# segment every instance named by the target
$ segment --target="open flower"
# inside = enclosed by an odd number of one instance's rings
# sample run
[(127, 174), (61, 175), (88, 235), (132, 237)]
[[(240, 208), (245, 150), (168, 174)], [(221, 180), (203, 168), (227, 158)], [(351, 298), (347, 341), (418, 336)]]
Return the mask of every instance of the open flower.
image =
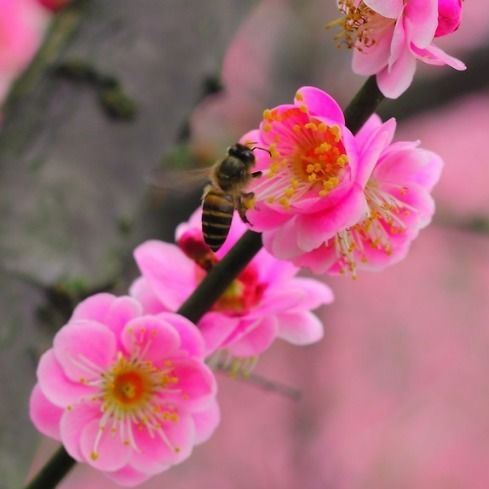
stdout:
[[(197, 324), (204, 337), (208, 355), (219, 349), (224, 349), (234, 357), (253, 357), (263, 352), (278, 337), (294, 344), (308, 344), (319, 340), (323, 333), (322, 323), (310, 310), (333, 301), (332, 291), (325, 285), (312, 279), (295, 277), (299, 269), (290, 263), (277, 260), (262, 249), (233, 282), (209, 312)], [(194, 290), (212, 265), (224, 256), (247, 228), (235, 214), (227, 241), (215, 255), (204, 243), (201, 228), (201, 212), (199, 208), (191, 217), (188, 223), (181, 224), (177, 230), (177, 245), (156, 241), (148, 241), (136, 248), (134, 255), (142, 275), (131, 287), (131, 294), (144, 304), (146, 311), (176, 310)]]
[(343, 113), (335, 101), (325, 92), (313, 87), (303, 87), (297, 92), (294, 105), (281, 105), (264, 113), (264, 119), (259, 128), (242, 137), (242, 142), (253, 141), (256, 145), (269, 150), (270, 155), (264, 151), (256, 151), (257, 164), (255, 169), (263, 171), (263, 176), (255, 180), (249, 189), (255, 192), (256, 206), (248, 211), (247, 216), (254, 230), (263, 232), (264, 246), (271, 254), (281, 259), (295, 260), (304, 254), (317, 248), (341, 231), (357, 223), (368, 210), (364, 189), (368, 173), (379, 156), (384, 140), (392, 137), (393, 125), (391, 121), (377, 128), (363, 151), (359, 152), (355, 138), (345, 126)]
[(335, 37), (338, 43), (354, 49), (352, 67), (354, 72), (361, 75), (377, 75), (377, 84), (384, 95), (391, 98), (397, 98), (409, 87), (414, 76), (417, 59), (429, 64), (438, 65), (448, 65), (458, 70), (465, 70), (465, 65), (460, 61), (450, 56), (432, 44), (433, 39), (453, 32), (459, 26), (462, 7), (461, 0), (338, 0), (338, 7), (344, 16), (328, 25), (338, 25), (342, 31)]
[(126, 485), (138, 484), (150, 476), (186, 459), (190, 454), (194, 445), (205, 440), (211, 435), (219, 420), (219, 411), (215, 400), (216, 386), (214, 375), (203, 362), (204, 346), (203, 340), (195, 325), (177, 314), (142, 315), (141, 304), (129, 297), (117, 298), (109, 294), (98, 294), (83, 301), (75, 310), (71, 319), (55, 336), (53, 347), (42, 356), (37, 371), (38, 382), (31, 395), (31, 419), (41, 432), (62, 442), (69, 454), (78, 461), (87, 463), (100, 470), (119, 483)]
[[(421, 229), (429, 223), (434, 211), (434, 205), (430, 192), (440, 176), (442, 165), (441, 157), (432, 152), (418, 148), (418, 142), (398, 142), (391, 144), (391, 139), (386, 139), (379, 158), (376, 162), (373, 171), (369, 171), (364, 193), (368, 204), (368, 212), (358, 223), (337, 233), (335, 237), (329, 240), (315, 250), (298, 258), (296, 264), (309, 267), (317, 273), (327, 272), (334, 274), (347, 272), (355, 276), (357, 269), (376, 270), (399, 261), (405, 257), (411, 243)], [(369, 144), (369, 140), (374, 137), (382, 124), (378, 116), (373, 115), (356, 136), (361, 153)]]

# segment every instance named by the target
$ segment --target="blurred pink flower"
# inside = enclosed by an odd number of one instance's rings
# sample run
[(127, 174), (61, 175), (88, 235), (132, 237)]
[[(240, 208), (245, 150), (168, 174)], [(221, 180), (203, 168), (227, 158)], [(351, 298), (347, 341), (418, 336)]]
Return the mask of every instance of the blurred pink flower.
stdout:
[(117, 298), (110, 294), (98, 294), (87, 299), (78, 305), (68, 323), (55, 335), (53, 347), (42, 356), (37, 371), (38, 382), (33, 391), (30, 405), (31, 419), (39, 431), (62, 442), (69, 454), (78, 461), (88, 463), (122, 485), (134, 485), (186, 459), (190, 454), (194, 445), (204, 441), (209, 437), (219, 422), (219, 410), (215, 400), (216, 388), (215, 378), (203, 361), (204, 345), (202, 337), (196, 327), (186, 319), (175, 314), (143, 315), (141, 305), (130, 297)]
[(313, 87), (303, 87), (297, 92), (294, 105), (282, 105), (270, 110), (266, 110), (259, 130), (252, 131), (243, 137), (241, 141), (252, 141), (270, 151), (270, 156), (264, 151), (256, 151), (257, 169), (265, 173), (249, 189), (255, 192), (256, 206), (248, 211), (247, 216), (254, 229), (263, 232), (264, 247), (273, 255), (281, 259), (295, 259), (317, 248), (343, 230), (357, 223), (366, 213), (368, 209), (364, 189), (369, 173), (377, 160), (384, 145), (383, 140), (392, 138), (393, 126), (391, 121), (375, 129), (359, 154), (355, 138), (345, 126), (343, 113), (337, 103), (325, 92)]
[(339, 43), (354, 49), (352, 64), (353, 71), (358, 74), (367, 76), (376, 74), (379, 88), (386, 97), (397, 98), (409, 87), (414, 76), (417, 58), (428, 64), (439, 65), (448, 65), (458, 70), (464, 70), (465, 66), (461, 61), (448, 55), (444, 51), (431, 44), (435, 36), (442, 36), (454, 31), (459, 24), (462, 6), (459, 1), (439, 0), (338, 0), (338, 7), (345, 16), (329, 24), (338, 25), (344, 30), (336, 37)]
[[(349, 272), (355, 276), (357, 269), (374, 270), (380, 269), (397, 262), (404, 258), (412, 241), (417, 235), (420, 229), (428, 225), (434, 212), (434, 204), (430, 192), (440, 176), (443, 163), (440, 157), (432, 152), (418, 148), (418, 142), (397, 142), (390, 145), (395, 126), (392, 120), (392, 131), (389, 138), (383, 140), (380, 157), (375, 163), (373, 170), (369, 169), (369, 176), (364, 190), (368, 205), (368, 213), (361, 221), (349, 228), (341, 231), (317, 249), (298, 258), (295, 263), (302, 266), (307, 266), (317, 273), (329, 272), (333, 274)], [(370, 145), (369, 140), (375, 136), (382, 124), (380, 118), (374, 114), (367, 122), (356, 136), (361, 154)]]
[[(333, 294), (327, 286), (315, 280), (295, 277), (299, 269), (287, 262), (279, 261), (262, 249), (231, 285), (210, 311), (199, 321), (198, 326), (205, 340), (208, 355), (219, 349), (224, 349), (234, 357), (253, 357), (265, 351), (277, 337), (294, 344), (304, 345), (318, 341), (323, 335), (323, 325), (310, 310), (332, 302)], [(235, 214), (227, 241), (214, 255), (203, 241), (201, 226), (201, 212), (199, 208), (191, 217), (189, 222), (180, 225), (177, 230), (178, 246), (158, 241), (148, 241), (136, 248), (134, 255), (142, 275), (131, 287), (131, 294), (140, 301), (148, 312), (175, 311), (185, 301), (205, 275), (212, 263), (221, 259), (247, 228)]]
[(27, 64), (30, 60), (38, 46), (45, 21), (42, 16), (39, 9), (35, 3), (30, 0), (0, 0), (0, 104), (5, 96), (12, 81)]

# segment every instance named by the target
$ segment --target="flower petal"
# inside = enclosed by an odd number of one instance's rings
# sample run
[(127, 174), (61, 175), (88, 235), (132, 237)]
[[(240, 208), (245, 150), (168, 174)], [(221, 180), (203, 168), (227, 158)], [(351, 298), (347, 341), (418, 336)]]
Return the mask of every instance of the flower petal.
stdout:
[(195, 425), (196, 435), (195, 443), (200, 444), (206, 442), (212, 435), (219, 424), (220, 420), (220, 410), (218, 402), (215, 399), (205, 410), (192, 413), (192, 417)]
[(201, 410), (207, 407), (210, 403), (215, 395), (217, 390), (217, 386), (215, 377), (211, 370), (202, 362), (192, 358), (174, 358), (172, 368), (172, 374), (179, 380), (174, 384), (172, 384), (172, 390), (179, 391), (174, 394), (169, 392), (165, 394), (165, 399), (169, 402), (174, 402), (185, 410), (191, 412)]
[(130, 321), (126, 326), (122, 332), (121, 338), (123, 346), (130, 355), (134, 355), (138, 358), (150, 361), (156, 365), (160, 365), (166, 358), (175, 354), (180, 346), (180, 338), (176, 330), (172, 327), (164, 320), (154, 316), (141, 316)]
[(180, 315), (172, 313), (162, 313), (157, 316), (166, 322), (177, 331), (180, 338), (180, 349), (184, 350), (191, 356), (199, 358), (203, 358), (205, 351), (205, 343), (202, 334), (197, 327), (197, 326), (187, 319)]
[(130, 295), (136, 299), (142, 306), (143, 310), (145, 314), (158, 314), (166, 309), (160, 301), (154, 292), (149, 283), (144, 277), (139, 277), (134, 281), (130, 287), (129, 291)]
[(116, 296), (108, 293), (100, 293), (89, 297), (78, 304), (74, 310), (70, 321), (79, 320), (92, 320), (104, 324), (107, 313), (112, 303), (116, 300)]
[(319, 341), (323, 336), (323, 324), (315, 315), (309, 312), (300, 312), (280, 315), (278, 323), (278, 337), (282, 338), (290, 343), (297, 345), (307, 345)]
[(416, 58), (410, 51), (406, 49), (399, 58), (392, 66), (390, 70), (386, 69), (383, 70), (377, 74), (377, 82), (379, 89), (386, 97), (394, 99), (399, 97), (410, 85), (413, 79), (416, 67)]
[(114, 472), (106, 473), (107, 477), (109, 478), (121, 486), (129, 487), (133, 487), (138, 486), (152, 476), (136, 470), (129, 465), (127, 465), (122, 468)]
[(187, 458), (190, 454), (195, 441), (195, 429), (190, 415), (183, 415), (175, 422), (165, 422), (161, 423), (162, 431), (161, 435), (155, 432), (151, 433), (146, 429), (133, 429), (135, 443), (139, 450), (133, 452), (130, 462), (131, 466), (137, 470), (146, 473), (155, 474), (160, 472), (166, 468)]
[(376, 12), (384, 17), (394, 19), (398, 17), (401, 13), (403, 8), (403, 0), (364, 0), (364, 3), (370, 8)]
[(295, 98), (295, 103), (300, 106), (304, 104), (312, 115), (315, 115), (325, 117), (334, 122), (344, 125), (345, 121), (343, 111), (336, 101), (328, 94), (318, 88), (309, 86), (305, 86), (300, 88), (296, 93)]
[(47, 436), (60, 441), (60, 436), (59, 425), (63, 410), (49, 401), (40, 389), (39, 384), (36, 384), (30, 396), (29, 411), (31, 420), (38, 431)]
[(413, 45), (411, 48), (416, 57), (425, 63), (440, 66), (447, 65), (459, 71), (464, 71), (467, 67), (463, 62), (456, 58), (449, 55), (439, 48), (437, 46), (431, 45), (423, 49), (417, 47)]
[(244, 357), (256, 356), (266, 350), (277, 336), (278, 325), (275, 316), (268, 316), (259, 321), (252, 330), (236, 341), (226, 346), (233, 356)]
[(73, 406), (70, 410), (65, 410), (61, 418), (60, 425), (60, 433), (63, 444), (69, 454), (78, 461), (85, 461), (80, 446), (81, 434), (87, 424), (100, 418), (102, 414), (100, 409), (100, 405), (93, 402), (85, 402)]
[(105, 323), (113, 332), (116, 336), (118, 339), (122, 330), (126, 324), (136, 317), (141, 316), (142, 312), (142, 305), (132, 297), (124, 296), (122, 297), (118, 297), (111, 305), (107, 313)]
[(427, 47), (433, 40), (438, 23), (438, 0), (409, 0), (406, 4), (404, 14), (406, 29), (409, 33), (409, 41), (421, 48)]
[(73, 382), (64, 374), (63, 370), (54, 353), (52, 348), (42, 355), (37, 368), (37, 375), (40, 387), (43, 393), (49, 401), (61, 408), (62, 408), (77, 402), (83, 398), (92, 395), (95, 391), (94, 387)]
[(105, 326), (99, 323), (87, 320), (70, 323), (61, 329), (54, 338), (53, 347), (54, 353), (66, 376), (70, 379), (77, 382), (84, 382), (87, 380), (97, 378), (101, 372), (108, 368), (114, 357), (116, 352), (116, 338), (112, 332)]
[(134, 256), (143, 276), (147, 279), (155, 294), (165, 307), (169, 310), (174, 311), (185, 301), (192, 291), (196, 282), (195, 273), (195, 265), (177, 246), (159, 241), (147, 241), (135, 249)]
[(301, 216), (298, 216), (296, 234), (297, 234), (298, 246), (302, 252), (308, 252), (317, 248), (334, 236), (338, 232), (348, 227), (357, 223), (367, 211), (367, 205), (362, 187), (355, 185), (347, 197), (342, 202), (328, 210), (320, 213)]
[(198, 324), (199, 329), (203, 336), (206, 348), (206, 355), (209, 355), (219, 348), (229, 336), (238, 326), (240, 322), (239, 318), (230, 317), (218, 312), (214, 312), (210, 312), (205, 314), (201, 319)]
[(82, 430), (80, 440), (80, 448), (84, 461), (95, 468), (104, 471), (112, 472), (122, 468), (128, 463), (132, 451), (129, 445), (125, 444), (117, 434), (112, 433), (106, 427), (102, 432), (99, 420), (95, 419), (87, 423)]

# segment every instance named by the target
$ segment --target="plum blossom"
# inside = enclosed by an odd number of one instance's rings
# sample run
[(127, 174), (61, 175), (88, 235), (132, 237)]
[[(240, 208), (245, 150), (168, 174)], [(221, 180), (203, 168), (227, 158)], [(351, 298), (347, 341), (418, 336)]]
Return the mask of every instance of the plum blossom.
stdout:
[(338, 45), (345, 45), (350, 48), (354, 48), (352, 66), (354, 72), (361, 75), (376, 75), (378, 87), (386, 97), (397, 98), (408, 88), (413, 79), (418, 59), (428, 64), (437, 65), (448, 65), (457, 70), (464, 70), (465, 66), (461, 61), (448, 55), (442, 50), (432, 44), (434, 38), (450, 34), (459, 27), (462, 8), (462, 0), (338, 0), (338, 7), (344, 17), (332, 22), (327, 26), (339, 26), (341, 31), (336, 37)]
[[(332, 292), (327, 286), (313, 279), (295, 277), (299, 269), (289, 262), (278, 261), (263, 248), (231, 284), (222, 296), (197, 324), (206, 342), (207, 355), (217, 350), (241, 361), (255, 357), (267, 349), (277, 337), (298, 345), (309, 344), (317, 341), (324, 335), (321, 321), (310, 311), (333, 300)], [(187, 222), (179, 226), (176, 233), (177, 245), (156, 241), (147, 241), (136, 248), (134, 255), (142, 275), (131, 287), (130, 293), (140, 301), (149, 313), (177, 310), (204, 277), (212, 265), (221, 259), (247, 228), (235, 214), (226, 243), (215, 254), (204, 244), (201, 228), (201, 212), (199, 208)]]
[[(295, 263), (302, 266), (307, 266), (317, 273), (327, 272), (333, 274), (348, 272), (355, 276), (357, 269), (377, 270), (399, 261), (405, 257), (411, 243), (421, 229), (430, 223), (434, 210), (434, 202), (429, 193), (440, 177), (443, 162), (437, 154), (418, 147), (419, 142), (396, 142), (391, 145), (391, 139), (384, 139), (381, 153), (368, 177), (364, 191), (368, 206), (368, 213), (355, 225), (341, 231), (318, 248), (298, 258)], [(369, 141), (376, 133), (382, 125), (380, 118), (374, 114), (359, 132), (356, 137), (361, 153), (369, 146)]]
[(39, 431), (62, 442), (67, 451), (75, 460), (89, 464), (120, 484), (129, 486), (138, 484), (149, 477), (185, 460), (190, 454), (194, 445), (205, 441), (213, 432), (219, 421), (219, 410), (215, 399), (216, 383), (213, 374), (203, 362), (204, 342), (197, 328), (185, 318), (173, 313), (153, 315), (143, 314), (141, 305), (131, 297), (116, 297), (110, 294), (98, 294), (87, 299), (78, 305), (69, 321), (55, 336), (53, 347), (42, 356), (37, 371), (38, 382), (31, 395), (30, 408), (31, 419)]
[(368, 140), (362, 152), (358, 151), (356, 139), (345, 126), (343, 113), (337, 103), (325, 92), (313, 87), (303, 87), (297, 92), (294, 105), (281, 105), (265, 112), (260, 128), (249, 133), (242, 138), (242, 142), (251, 141), (269, 150), (270, 155), (265, 151), (256, 152), (257, 169), (264, 173), (250, 188), (255, 194), (256, 205), (248, 211), (247, 216), (254, 230), (263, 232), (264, 247), (278, 259), (296, 260), (301, 256), (316, 249), (341, 231), (357, 223), (366, 213), (368, 209), (364, 188), (369, 172), (377, 160), (386, 140), (391, 140), (394, 127), (393, 120), (379, 126)]

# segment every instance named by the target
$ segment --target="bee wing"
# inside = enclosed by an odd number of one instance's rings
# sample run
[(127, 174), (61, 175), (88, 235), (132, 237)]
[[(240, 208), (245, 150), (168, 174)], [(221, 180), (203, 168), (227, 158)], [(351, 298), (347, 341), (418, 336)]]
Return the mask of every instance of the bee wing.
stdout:
[(177, 170), (165, 168), (155, 168), (146, 173), (144, 179), (145, 183), (153, 189), (160, 191), (165, 191), (183, 193), (190, 193), (199, 188), (203, 188), (209, 181), (210, 166), (205, 168), (198, 168), (181, 170)]

